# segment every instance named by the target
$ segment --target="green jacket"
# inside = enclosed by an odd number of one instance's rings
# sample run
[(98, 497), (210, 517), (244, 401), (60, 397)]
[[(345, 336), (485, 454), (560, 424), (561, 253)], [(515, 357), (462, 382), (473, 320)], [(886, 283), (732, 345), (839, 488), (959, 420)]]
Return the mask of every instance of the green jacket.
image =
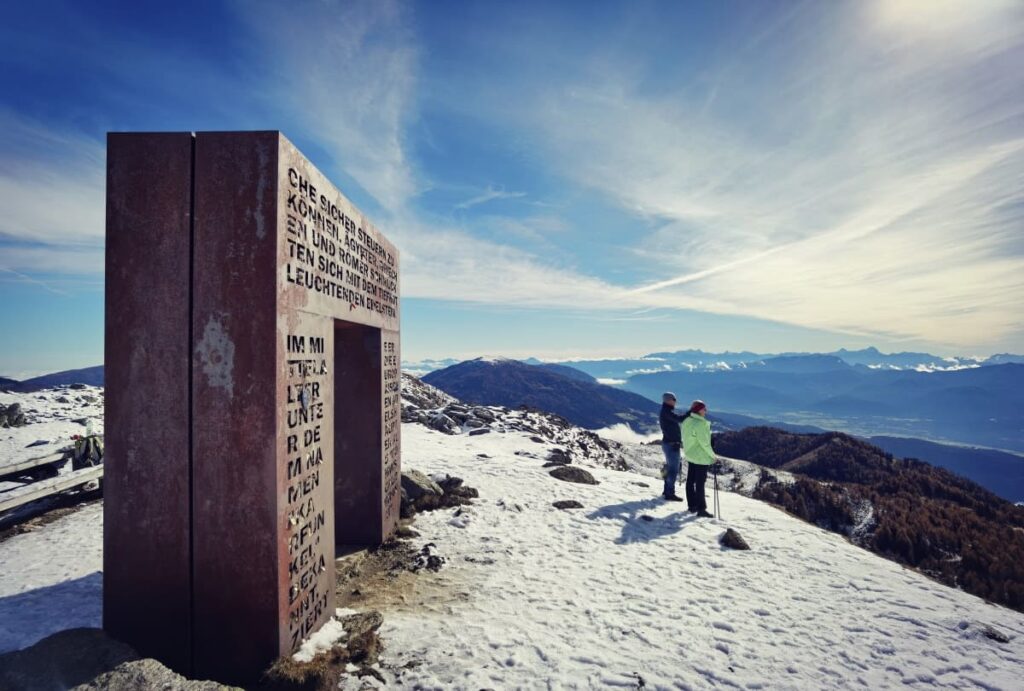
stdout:
[(684, 453), (687, 460), (692, 463), (700, 465), (711, 465), (715, 462), (716, 458), (711, 445), (711, 423), (703, 415), (692, 414), (682, 423), (682, 430)]

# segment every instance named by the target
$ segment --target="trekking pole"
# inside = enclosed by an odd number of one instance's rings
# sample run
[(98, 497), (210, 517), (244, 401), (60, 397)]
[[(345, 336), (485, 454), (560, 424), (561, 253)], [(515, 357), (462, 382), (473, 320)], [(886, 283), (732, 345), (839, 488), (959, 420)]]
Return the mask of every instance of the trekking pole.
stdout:
[(713, 465), (714, 483), (714, 506), (716, 519), (720, 519), (720, 509), (718, 489), (718, 463), (717, 462)]

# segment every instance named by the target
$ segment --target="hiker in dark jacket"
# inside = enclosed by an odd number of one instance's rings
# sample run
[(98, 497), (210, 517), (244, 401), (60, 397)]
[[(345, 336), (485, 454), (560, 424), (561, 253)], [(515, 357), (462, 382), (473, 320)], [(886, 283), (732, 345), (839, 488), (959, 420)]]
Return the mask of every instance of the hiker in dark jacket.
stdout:
[(664, 472), (664, 485), (663, 498), (668, 501), (683, 501), (675, 492), (675, 486), (680, 468), (682, 439), (681, 424), (689, 416), (689, 412), (681, 415), (675, 413), (676, 397), (672, 392), (665, 392), (662, 397), (663, 401), (659, 418), (660, 425), (663, 435), (662, 446), (666, 461)]

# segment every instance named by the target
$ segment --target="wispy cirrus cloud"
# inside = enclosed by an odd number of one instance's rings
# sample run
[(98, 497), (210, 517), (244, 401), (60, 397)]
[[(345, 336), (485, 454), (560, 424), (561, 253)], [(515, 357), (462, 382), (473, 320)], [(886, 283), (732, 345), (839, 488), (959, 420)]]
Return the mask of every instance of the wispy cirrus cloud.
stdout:
[(642, 88), (635, 60), (623, 59), (628, 68), (617, 73), (607, 55), (600, 56), (603, 80), (561, 83), (538, 89), (538, 116), (531, 119), (563, 173), (581, 185), (596, 189), (635, 215), (661, 224), (658, 231), (637, 239), (635, 256), (659, 268), (660, 278), (634, 288), (631, 297), (656, 304), (759, 317), (816, 328), (964, 346), (978, 345), (1021, 333), (1024, 292), (1024, 118), (1024, 23), (1019, 5), (958, 5), (957, 18), (929, 21), (929, 11), (903, 13), (878, 3), (817, 6), (776, 27), (780, 35), (761, 35), (751, 53), (711, 66), (700, 82), (653, 93)]
[(501, 189), (497, 189), (492, 186), (488, 186), (487, 188), (478, 194), (455, 205), (454, 209), (465, 210), (494, 200), (522, 198), (527, 194), (523, 192), (508, 191)]
[(330, 153), (336, 166), (358, 183), (385, 209), (401, 209), (426, 186), (408, 152), (407, 129), (417, 116), (416, 86), (419, 50), (412, 25), (411, 8), (394, 0), (353, 2), (319, 2), (303, 4), (300, 12), (293, 6), (269, 1), (235, 3), (237, 17), (255, 36), (253, 59), (259, 64), (257, 82), (267, 97), (267, 106), (310, 134), (311, 138)]
[(9, 279), (24, 280), (42, 285), (53, 291), (49, 283), (27, 276), (27, 272), (69, 274), (97, 274), (103, 271), (102, 259), (104, 228), (104, 152), (100, 142), (76, 132), (49, 127), (33, 119), (8, 111), (0, 111), (0, 157), (5, 163), (0, 169), (0, 198), (3, 202), (4, 213), (0, 219), (0, 265)]

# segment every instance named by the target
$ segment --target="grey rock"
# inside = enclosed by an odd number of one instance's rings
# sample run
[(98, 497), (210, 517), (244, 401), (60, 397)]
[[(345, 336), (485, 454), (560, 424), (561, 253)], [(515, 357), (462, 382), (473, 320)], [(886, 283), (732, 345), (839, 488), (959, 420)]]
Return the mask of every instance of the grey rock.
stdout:
[(122, 663), (110, 671), (100, 675), (88, 683), (74, 687), (73, 691), (136, 691), (140, 689), (158, 689), (165, 691), (243, 691), (238, 687), (227, 686), (216, 682), (190, 680), (172, 671), (156, 660), (148, 658)]
[(487, 428), (478, 428), (480, 429), (475, 429), (468, 432), (469, 436), (478, 436), (486, 434), (490, 434), (491, 430)]
[(460, 425), (466, 422), (469, 417), (468, 413), (460, 411), (453, 410), (449, 407), (450, 408), (446, 408), (444, 414), (452, 419)]
[(28, 648), (0, 655), (0, 689), (7, 691), (65, 689), (88, 683), (96, 677), (113, 669), (124, 662), (138, 659), (137, 653), (130, 647), (107, 636), (102, 630), (93, 628), (77, 628), (59, 632), (43, 639)]
[(575, 509), (580, 509), (584, 508), (582, 504), (575, 500), (561, 500), (551, 503), (554, 507), (562, 510)]
[(376, 611), (369, 611), (346, 616), (339, 621), (344, 627), (347, 637), (354, 638), (379, 629), (383, 622), (383, 618), (380, 612)]
[(729, 527), (719, 540), (724, 547), (737, 550), (749, 550), (750, 548), (742, 536), (735, 530)]
[(419, 499), (425, 495), (432, 495), (441, 496), (444, 492), (442, 488), (435, 482), (423, 473), (416, 470), (410, 470), (402, 472), (401, 485), (402, 489), (410, 501), (415, 503)]
[(87, 385), (86, 385), (82, 383), (71, 383), (68, 388), (78, 390), (83, 390), (87, 388)]
[(479, 419), (488, 422), (492, 422), (496, 420), (496, 416), (494, 412), (485, 407), (473, 407), (470, 414)]
[(578, 467), (563, 465), (553, 469), (548, 473), (557, 479), (567, 482), (582, 484), (596, 485), (600, 483), (587, 471)]
[(480, 428), (484, 427), (486, 423), (474, 417), (470, 417), (465, 420), (464, 423), (467, 427), (472, 428)]
[(24, 412), (20, 403), (15, 402), (6, 407), (0, 406), (0, 427), (17, 427), (24, 426), (27, 422)]
[(1009, 643), (1011, 639), (1008, 635), (988, 624), (982, 624), (980, 627), (981, 634), (988, 639), (1001, 643)]
[(447, 475), (441, 480), (435, 480), (444, 493), (448, 494), (459, 488), (463, 485), (464, 481), (463, 479), (455, 476)]
[(449, 416), (443, 413), (435, 413), (430, 418), (428, 422), (428, 426), (433, 429), (448, 434), (456, 434), (459, 430), (459, 424)]
[(49, 441), (40, 439), (32, 442), (25, 446), (28, 448), (46, 445), (50, 443)]
[(572, 462), (571, 455), (565, 450), (557, 447), (550, 450), (547, 457), (549, 462), (553, 464), (567, 465)]

